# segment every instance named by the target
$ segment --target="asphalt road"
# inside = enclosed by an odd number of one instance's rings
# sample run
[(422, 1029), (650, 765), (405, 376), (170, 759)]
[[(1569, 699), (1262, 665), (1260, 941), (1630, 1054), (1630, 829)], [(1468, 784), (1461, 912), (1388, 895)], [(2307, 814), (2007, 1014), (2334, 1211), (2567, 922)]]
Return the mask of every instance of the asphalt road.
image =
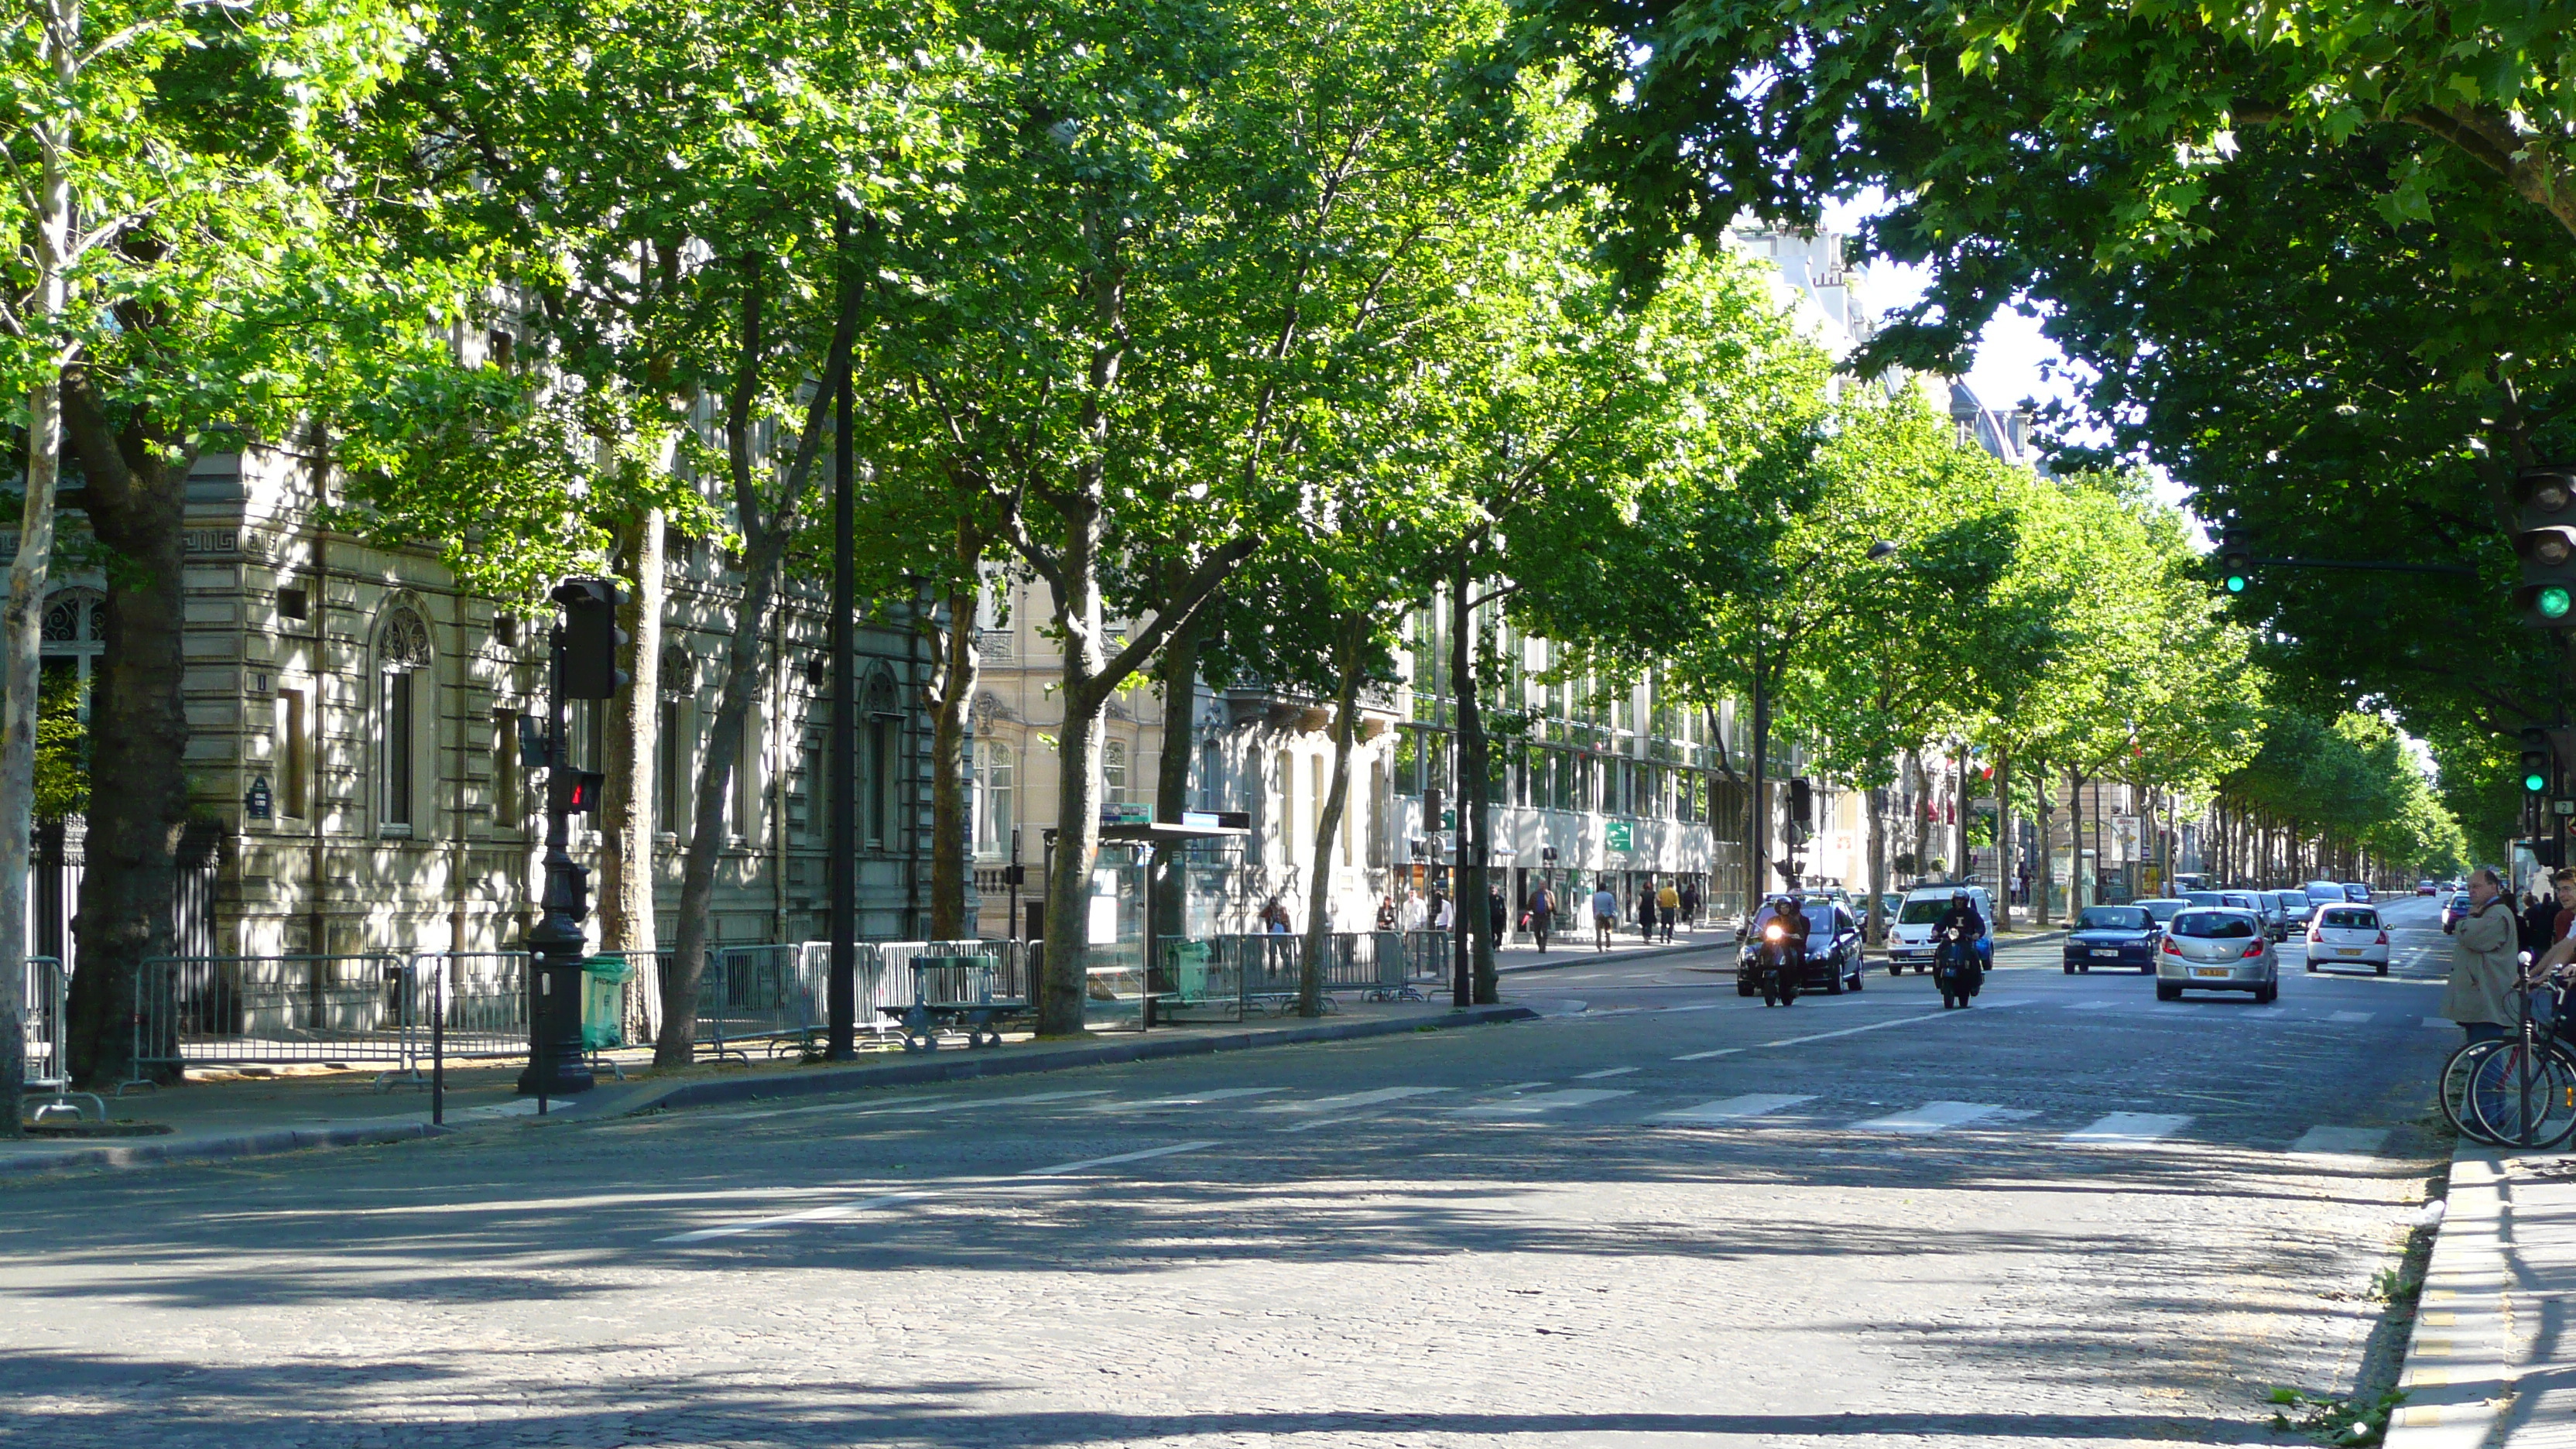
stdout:
[(524, 1126), (396, 1147), (13, 1187), (0, 1200), (0, 1445), (2066, 1445), (2299, 1442), (2268, 1430), (2273, 1385), (2346, 1393), (2389, 1338), (2370, 1281), (2394, 1262), (2435, 1158), (2428, 1081), (2457, 1031), (2431, 1022), (2446, 946), (2428, 901), (2401, 903), (2394, 975), (2305, 974), (2290, 947), (2278, 1005), (2214, 997), (2160, 1005), (2142, 975), (2061, 975), (2055, 945), (2011, 949), (1974, 1008), (1943, 1013), (1927, 978), (1873, 973), (1865, 992), (1770, 1009), (1738, 997), (1715, 956), (1530, 973), (1508, 988), (1551, 1014), (1539, 1022), (587, 1125)]

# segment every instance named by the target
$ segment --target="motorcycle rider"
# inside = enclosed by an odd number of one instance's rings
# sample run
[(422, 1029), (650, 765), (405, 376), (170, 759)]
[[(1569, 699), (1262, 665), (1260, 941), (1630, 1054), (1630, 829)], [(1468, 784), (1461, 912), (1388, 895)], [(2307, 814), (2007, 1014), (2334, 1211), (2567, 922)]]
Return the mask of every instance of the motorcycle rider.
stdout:
[(1803, 901), (1795, 894), (1774, 897), (1770, 903), (1775, 919), (1784, 931), (1777, 959), (1782, 963), (1783, 985), (1792, 991), (1802, 986), (1809, 935), (1809, 924), (1803, 909)]
[(1982, 962), (1975, 945), (1984, 936), (1984, 923), (1971, 897), (1963, 890), (1955, 893), (1948, 907), (1933, 926), (1932, 937), (1936, 942), (1946, 942), (1948, 931), (1955, 926), (1960, 931), (1956, 947), (1962, 971), (1961, 980), (1968, 994), (1974, 994), (1981, 984)]

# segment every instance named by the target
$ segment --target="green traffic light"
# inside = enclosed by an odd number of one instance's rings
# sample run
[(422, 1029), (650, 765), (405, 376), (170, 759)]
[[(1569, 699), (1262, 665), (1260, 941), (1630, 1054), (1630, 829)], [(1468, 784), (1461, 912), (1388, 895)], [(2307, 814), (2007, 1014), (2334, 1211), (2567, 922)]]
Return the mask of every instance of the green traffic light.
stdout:
[[(2247, 585), (2247, 580), (2243, 574), (2229, 574), (2224, 581), (2224, 588), (2231, 593), (2242, 593)], [(2562, 611), (2565, 602), (2562, 595)]]
[(2547, 783), (2545, 776), (2536, 772), (2526, 774), (2523, 781), (2526, 791), (2535, 794), (2545, 791)]
[(2570, 592), (2566, 587), (2553, 585), (2539, 589), (2535, 597), (2535, 606), (2542, 617), (2554, 620), (2569, 616), (2572, 602)]

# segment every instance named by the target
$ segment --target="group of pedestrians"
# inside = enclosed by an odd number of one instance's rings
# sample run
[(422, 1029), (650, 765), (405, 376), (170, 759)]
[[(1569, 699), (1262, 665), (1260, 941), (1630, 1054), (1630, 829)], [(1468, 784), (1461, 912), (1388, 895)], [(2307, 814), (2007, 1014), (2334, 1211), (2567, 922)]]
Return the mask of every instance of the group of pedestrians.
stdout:
[(2461, 1025), (2469, 1042), (2502, 1038), (2518, 1027), (2522, 1015), (2516, 994), (2526, 979), (2535, 980), (2576, 960), (2576, 868), (2560, 868), (2550, 876), (2551, 896), (2526, 895), (2524, 907), (2518, 914), (2498, 872), (2483, 866), (2471, 872), (2467, 885), (2471, 909), (2453, 925), (2453, 968), (2441, 1008), (2442, 1015)]
[[(1648, 941), (1673, 942), (1680, 922), (1696, 919), (1702, 900), (1694, 883), (1668, 881), (1638, 893), (1634, 917), (1641, 936)], [(1382, 899), (1375, 918), (1377, 930), (1456, 929), (1456, 905), (1435, 885), (1426, 897), (1412, 893), (1402, 909), (1391, 894)], [(1569, 909), (1554, 887), (1542, 882), (1534, 886), (1524, 904), (1518, 924), (1531, 935), (1540, 954), (1547, 952), (1552, 936), (1560, 933)], [(1618, 894), (1604, 877), (1572, 913), (1589, 915), (1594, 926), (1596, 951), (1608, 951), (1623, 914)], [(1500, 940), (1511, 922), (1499, 887), (1489, 891), (1487, 906), (1494, 938)], [(1263, 912), (1264, 929), (1284, 929), (1285, 910), (1278, 909), (1280, 927), (1270, 926), (1272, 911)]]

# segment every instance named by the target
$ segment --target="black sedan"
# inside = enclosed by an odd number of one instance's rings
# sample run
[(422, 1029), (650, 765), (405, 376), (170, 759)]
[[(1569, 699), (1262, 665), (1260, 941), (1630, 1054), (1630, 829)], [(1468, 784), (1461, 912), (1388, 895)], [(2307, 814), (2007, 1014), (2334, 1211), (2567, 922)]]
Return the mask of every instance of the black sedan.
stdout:
[(2096, 905), (2084, 909), (2063, 947), (2063, 968), (2066, 973), (2088, 972), (2095, 967), (2137, 969), (2151, 974), (2155, 969), (2155, 952), (2162, 930), (2148, 910), (2136, 905)]
[[(1861, 933), (1851, 912), (1835, 901), (1810, 897), (1801, 901), (1808, 928), (1806, 959), (1800, 990), (1822, 990), (1829, 994), (1863, 989), (1864, 955)], [(1738, 956), (1738, 995), (1751, 996), (1760, 991), (1757, 949), (1765, 928), (1777, 915), (1778, 905), (1766, 901), (1749, 924)]]

